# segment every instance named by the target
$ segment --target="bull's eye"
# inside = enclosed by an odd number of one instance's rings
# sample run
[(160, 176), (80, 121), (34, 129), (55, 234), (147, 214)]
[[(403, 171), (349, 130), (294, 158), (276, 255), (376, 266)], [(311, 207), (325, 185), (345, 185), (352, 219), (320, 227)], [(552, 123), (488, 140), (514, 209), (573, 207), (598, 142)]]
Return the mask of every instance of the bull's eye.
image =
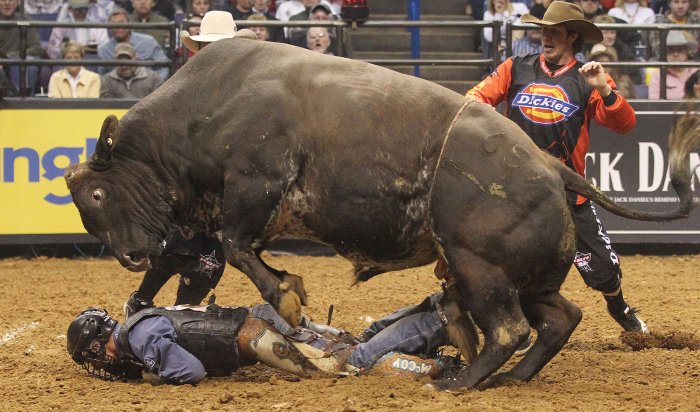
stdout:
[(96, 189), (92, 192), (92, 196), (94, 200), (99, 202), (100, 201), (103, 199), (104, 195), (103, 191), (100, 189)]

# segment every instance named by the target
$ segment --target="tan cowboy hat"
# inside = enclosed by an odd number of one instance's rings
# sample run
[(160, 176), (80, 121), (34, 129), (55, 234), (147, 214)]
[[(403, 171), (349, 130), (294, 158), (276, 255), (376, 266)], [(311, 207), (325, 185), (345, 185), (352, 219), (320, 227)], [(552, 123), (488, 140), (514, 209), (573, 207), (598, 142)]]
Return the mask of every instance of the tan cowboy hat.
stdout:
[(195, 53), (199, 51), (205, 45), (201, 43), (209, 43), (224, 39), (238, 37), (256, 40), (257, 36), (252, 30), (244, 29), (238, 31), (231, 13), (224, 11), (211, 11), (206, 13), (202, 19), (200, 26), (200, 35), (191, 36), (188, 32), (184, 30), (180, 32), (180, 37), (183, 44), (191, 51)]
[(601, 30), (594, 24), (584, 19), (583, 13), (579, 5), (562, 1), (553, 1), (546, 10), (542, 19), (538, 19), (530, 14), (523, 15), (520, 19), (522, 23), (530, 23), (542, 26), (554, 26), (561, 25), (578, 33), (586, 43), (597, 43), (603, 41), (603, 36)]

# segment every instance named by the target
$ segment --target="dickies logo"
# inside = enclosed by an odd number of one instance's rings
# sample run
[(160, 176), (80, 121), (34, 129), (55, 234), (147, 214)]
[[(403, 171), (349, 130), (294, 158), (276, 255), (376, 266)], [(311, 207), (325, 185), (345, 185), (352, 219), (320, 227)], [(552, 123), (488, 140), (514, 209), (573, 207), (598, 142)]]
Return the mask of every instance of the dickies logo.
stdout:
[(536, 83), (532, 83), (525, 86), (514, 98), (513, 103), (527, 119), (535, 123), (545, 125), (552, 125), (564, 120), (574, 114), (580, 107), (570, 103), (570, 98), (560, 86)]

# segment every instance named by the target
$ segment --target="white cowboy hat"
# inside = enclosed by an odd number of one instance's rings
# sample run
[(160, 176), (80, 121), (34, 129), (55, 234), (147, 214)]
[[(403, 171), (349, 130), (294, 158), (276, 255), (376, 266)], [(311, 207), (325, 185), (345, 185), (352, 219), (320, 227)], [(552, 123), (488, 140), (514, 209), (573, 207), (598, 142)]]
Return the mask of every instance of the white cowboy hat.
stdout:
[(180, 36), (182, 43), (191, 51), (195, 53), (199, 51), (205, 44), (201, 43), (209, 43), (228, 38), (239, 37), (256, 40), (257, 36), (252, 30), (244, 29), (238, 31), (231, 13), (224, 11), (211, 11), (206, 13), (202, 19), (200, 26), (200, 35), (191, 36), (186, 30), (181, 31)]

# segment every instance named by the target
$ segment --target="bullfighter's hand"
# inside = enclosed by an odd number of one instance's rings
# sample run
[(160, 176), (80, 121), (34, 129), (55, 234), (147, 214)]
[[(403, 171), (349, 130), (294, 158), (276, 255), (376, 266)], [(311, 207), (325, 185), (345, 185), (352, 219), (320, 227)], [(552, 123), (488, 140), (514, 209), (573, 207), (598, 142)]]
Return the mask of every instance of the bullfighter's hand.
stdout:
[(602, 97), (607, 97), (612, 91), (612, 87), (607, 82), (607, 77), (604, 69), (601, 63), (595, 61), (591, 61), (583, 65), (579, 70), (580, 73), (589, 85), (594, 88), (600, 93)]
[(303, 278), (295, 274), (285, 273), (281, 280), (289, 284), (289, 289), (297, 294), (300, 300), (301, 305), (306, 306), (308, 305), (307, 293), (304, 286)]
[(301, 301), (299, 295), (290, 289), (290, 285), (284, 281), (279, 284), (279, 290), (280, 294), (275, 308), (280, 316), (293, 327), (299, 326), (301, 315)]

